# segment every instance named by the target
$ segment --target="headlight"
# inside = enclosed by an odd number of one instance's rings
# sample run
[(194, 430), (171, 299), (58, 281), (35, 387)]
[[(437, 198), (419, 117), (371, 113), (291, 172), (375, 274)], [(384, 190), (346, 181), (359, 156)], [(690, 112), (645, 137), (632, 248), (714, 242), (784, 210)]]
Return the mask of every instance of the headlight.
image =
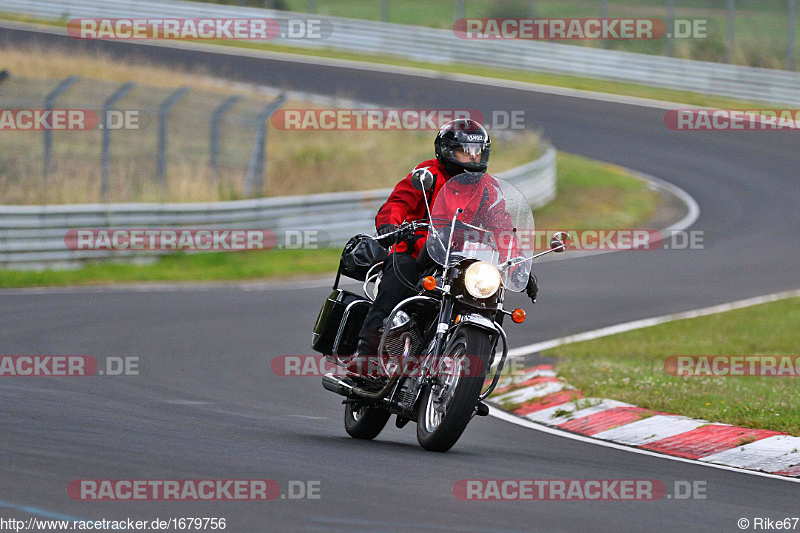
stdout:
[(501, 277), (496, 267), (487, 262), (479, 261), (469, 266), (466, 271), (464, 280), (465, 286), (470, 295), (476, 298), (488, 298), (497, 292), (501, 283)]

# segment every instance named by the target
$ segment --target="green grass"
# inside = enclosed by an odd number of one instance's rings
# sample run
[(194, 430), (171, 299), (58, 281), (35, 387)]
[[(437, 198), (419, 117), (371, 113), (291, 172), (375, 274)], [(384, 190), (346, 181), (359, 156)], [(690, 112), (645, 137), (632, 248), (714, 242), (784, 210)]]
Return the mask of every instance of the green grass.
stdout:
[[(316, 275), (336, 271), (340, 249), (316, 250), (278, 250), (226, 253), (177, 254), (162, 257), (152, 265), (136, 265), (117, 263), (96, 263), (77, 270), (61, 271), (26, 271), (0, 270), (0, 288), (35, 286), (103, 284), (134, 282), (151, 282), (248, 280)], [(587, 227), (600, 228), (617, 228), (623, 219), (634, 225), (650, 216), (656, 205), (655, 195), (639, 180), (626, 174), (614, 166), (595, 162), (570, 154), (558, 154), (559, 182), (559, 198), (535, 213), (538, 228), (561, 228), (578, 229)], [(602, 222), (610, 225), (599, 226)]]
[[(692, 105), (717, 108), (759, 108), (763, 103), (740, 100), (688, 91), (673, 90), (631, 83), (593, 79), (585, 77), (500, 69), (468, 64), (443, 64), (414, 61), (387, 55), (350, 53), (328, 48), (312, 49), (271, 44), (249, 41), (203, 41), (206, 43), (250, 49), (302, 55), (417, 68), (446, 73), (462, 74), (598, 92), (682, 103)], [(67, 20), (43, 20), (32, 17), (0, 12), (0, 19), (43, 24), (62, 27), (66, 26)], [(783, 102), (768, 102), (772, 104), (780, 104)]]
[(558, 193), (557, 200), (535, 211), (536, 227), (542, 229), (607, 229), (632, 228), (654, 215), (658, 203), (657, 196), (641, 181), (632, 177), (618, 166), (591, 160), (572, 154), (559, 152), (557, 161), (558, 177)]
[(800, 397), (797, 393), (799, 381), (791, 377), (681, 377), (668, 375), (663, 366), (667, 357), (682, 355), (798, 355), (798, 332), (800, 328), (800, 298), (793, 298), (709, 316), (672, 322), (589, 341), (563, 346), (546, 351), (543, 355), (559, 358), (558, 371), (570, 384), (583, 391), (586, 396), (615, 399), (654, 410), (747, 427), (777, 430), (800, 436)]
[(185, 254), (173, 254), (162, 257), (152, 264), (142, 265), (119, 263), (92, 263), (78, 270), (44, 271), (26, 271), (0, 270), (0, 287), (5, 288), (34, 286), (83, 285), (98, 285), (132, 282), (202, 282), (237, 281), (269, 278), (282, 279), (321, 274), (336, 270), (341, 250), (335, 249), (315, 250), (282, 250)]

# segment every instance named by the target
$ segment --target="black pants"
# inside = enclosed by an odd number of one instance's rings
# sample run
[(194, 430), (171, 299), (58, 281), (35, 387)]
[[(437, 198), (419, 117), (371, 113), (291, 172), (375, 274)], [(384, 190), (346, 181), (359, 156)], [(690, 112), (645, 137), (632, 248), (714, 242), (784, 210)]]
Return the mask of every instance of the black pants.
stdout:
[(410, 253), (404, 252), (391, 254), (384, 262), (383, 273), (376, 298), (367, 314), (363, 325), (359, 333), (359, 338), (365, 340), (374, 346), (378, 344), (384, 321), (398, 303), (417, 292), (406, 285), (416, 286), (419, 280), (421, 272), (434, 264), (424, 248), (417, 261)]

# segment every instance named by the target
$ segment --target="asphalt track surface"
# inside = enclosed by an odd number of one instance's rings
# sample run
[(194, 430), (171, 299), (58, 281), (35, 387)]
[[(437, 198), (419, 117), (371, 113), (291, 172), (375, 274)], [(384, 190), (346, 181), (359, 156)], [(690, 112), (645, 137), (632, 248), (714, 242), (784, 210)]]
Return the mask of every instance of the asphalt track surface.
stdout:
[[(59, 290), (41, 293), (5, 291), (0, 296), (2, 354), (82, 354), (96, 356), (140, 356), (148, 370), (140, 377), (7, 378), (0, 383), (1, 517), (64, 516), (92, 519), (147, 519), (186, 516), (226, 517), (229, 531), (405, 531), (738, 531), (737, 518), (782, 518), (800, 515), (797, 484), (625, 452), (532, 431), (491, 417), (474, 420), (454, 449), (446, 454), (427, 453), (417, 446), (413, 425), (399, 430), (390, 425), (375, 442), (352, 441), (344, 432), (339, 398), (323, 390), (317, 378), (280, 378), (270, 370), (270, 361), (278, 355), (310, 353), (310, 330), (327, 289), (294, 285), (282, 287), (200, 287), (177, 290)], [(126, 43), (88, 42), (0, 29), (0, 46), (38, 41), (61, 48), (100, 48), (125, 57), (141, 55), (161, 64), (205, 68), (217, 76), (300, 91), (333, 94), (401, 107), (523, 110), (560, 149), (623, 165), (664, 179), (687, 190), (700, 204), (701, 214), (692, 229), (705, 231), (707, 249), (615, 253), (538, 265), (543, 294), (523, 327), (508, 327), (512, 347), (644, 317), (665, 314), (798, 287), (798, 203), (798, 139), (795, 133), (692, 133), (668, 131), (661, 109), (465, 83), (442, 77), (419, 77), (347, 68), (146, 47)], [(289, 480), (319, 480), (322, 494), (319, 500), (256, 502), (84, 502), (71, 500), (64, 489), (72, 479), (202, 479), (276, 479), (285, 492)], [(675, 481), (705, 481), (707, 498), (648, 502), (462, 502), (453, 497), (453, 485), (460, 479), (658, 479), (671, 489)]]

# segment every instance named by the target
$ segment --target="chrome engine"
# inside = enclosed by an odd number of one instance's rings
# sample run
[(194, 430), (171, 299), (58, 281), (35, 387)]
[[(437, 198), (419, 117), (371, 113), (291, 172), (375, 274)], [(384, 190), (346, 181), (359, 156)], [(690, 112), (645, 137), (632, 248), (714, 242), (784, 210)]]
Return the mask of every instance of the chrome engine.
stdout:
[[(384, 344), (384, 351), (391, 359), (396, 368), (401, 366), (408, 369), (407, 365), (410, 361), (406, 360), (406, 365), (401, 362), (403, 356), (412, 356), (418, 366), (422, 341), (420, 332), (414, 320), (406, 312), (400, 311), (394, 317)], [(419, 395), (419, 387), (417, 381), (413, 379), (401, 378), (401, 382), (392, 399), (393, 403), (411, 418), (414, 413), (414, 406)]]
[[(384, 352), (390, 356), (399, 357), (405, 355), (419, 355), (419, 351), (422, 343), (421, 335), (415, 322), (409, 315), (402, 311), (398, 311), (393, 319), (384, 344)], [(409, 341), (408, 351), (406, 351), (406, 345)]]

